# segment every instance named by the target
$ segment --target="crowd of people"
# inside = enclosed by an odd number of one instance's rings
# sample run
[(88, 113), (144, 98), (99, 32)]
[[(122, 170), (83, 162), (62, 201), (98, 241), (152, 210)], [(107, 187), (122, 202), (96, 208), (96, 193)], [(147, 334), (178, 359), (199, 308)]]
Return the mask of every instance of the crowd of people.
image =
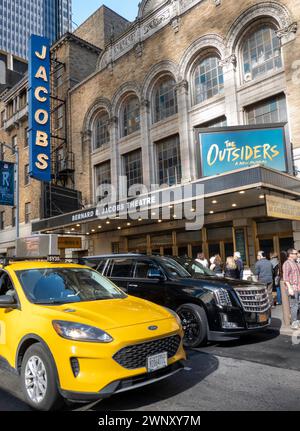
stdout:
[(205, 267), (210, 269), (218, 275), (224, 276), (230, 278), (243, 280), (244, 274), (244, 264), (240, 253), (236, 252), (233, 256), (228, 257), (224, 264), (220, 255), (216, 255), (210, 258), (209, 262), (203, 253), (199, 253), (196, 260), (200, 263)]
[[(257, 260), (253, 272), (258, 281), (266, 285), (270, 301), (273, 307), (282, 304), (281, 283), (285, 287), (289, 300), (291, 315), (291, 328), (295, 330), (300, 329), (300, 322), (299, 318), (300, 308), (300, 252), (294, 249), (290, 249), (286, 252), (281, 252), (280, 256), (274, 252), (270, 252), (270, 258), (268, 259), (264, 251), (259, 251), (257, 255)], [(217, 275), (239, 280), (244, 280), (244, 265), (241, 253), (237, 252), (232, 256), (228, 257), (224, 263), (220, 255), (215, 255), (208, 260), (203, 253), (199, 253), (197, 257), (197, 261), (207, 268), (213, 271)]]

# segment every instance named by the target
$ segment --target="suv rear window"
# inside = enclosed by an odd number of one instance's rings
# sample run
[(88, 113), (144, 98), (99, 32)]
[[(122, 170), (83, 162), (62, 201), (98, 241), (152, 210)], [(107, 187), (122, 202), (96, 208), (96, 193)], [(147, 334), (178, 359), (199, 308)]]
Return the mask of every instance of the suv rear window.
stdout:
[(93, 259), (85, 258), (87, 259), (82, 259), (81, 263), (85, 265), (95, 270), (96, 270), (102, 274), (105, 264), (105, 260), (103, 259), (91, 258)]
[(119, 278), (130, 278), (132, 275), (133, 263), (133, 259), (121, 258), (119, 259), (112, 259), (111, 261), (109, 270), (107, 272), (106, 276), (114, 278), (114, 277)]

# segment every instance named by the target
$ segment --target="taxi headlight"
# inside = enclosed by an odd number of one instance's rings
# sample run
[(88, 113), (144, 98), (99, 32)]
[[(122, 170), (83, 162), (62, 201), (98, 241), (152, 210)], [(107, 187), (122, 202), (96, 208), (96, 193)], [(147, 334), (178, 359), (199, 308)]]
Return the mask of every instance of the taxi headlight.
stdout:
[(172, 310), (167, 307), (165, 307), (165, 308), (168, 312), (174, 316), (177, 321), (177, 323), (180, 325), (178, 326), (182, 326), (182, 324), (181, 320), (179, 316), (176, 312)]
[(54, 328), (58, 335), (64, 338), (76, 341), (88, 342), (109, 343), (113, 341), (113, 338), (108, 334), (100, 329), (90, 326), (78, 323), (63, 321), (53, 321), (52, 323)]

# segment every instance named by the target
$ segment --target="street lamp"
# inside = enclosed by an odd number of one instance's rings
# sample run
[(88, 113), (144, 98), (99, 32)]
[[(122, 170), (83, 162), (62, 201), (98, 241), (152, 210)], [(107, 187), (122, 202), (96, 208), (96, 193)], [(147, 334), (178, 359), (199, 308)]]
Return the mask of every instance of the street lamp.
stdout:
[(15, 172), (16, 192), (16, 239), (19, 239), (20, 234), (19, 227), (19, 152), (18, 148), (8, 144), (1, 142), (2, 143), (0, 144), (9, 149), (14, 153), (16, 157), (15, 168)]

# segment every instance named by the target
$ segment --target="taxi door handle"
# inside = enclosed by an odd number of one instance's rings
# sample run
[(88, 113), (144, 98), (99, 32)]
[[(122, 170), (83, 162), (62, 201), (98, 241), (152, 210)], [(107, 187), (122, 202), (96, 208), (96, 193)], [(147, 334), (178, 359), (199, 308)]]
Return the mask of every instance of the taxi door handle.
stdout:
[(139, 286), (135, 284), (129, 284), (128, 287), (134, 288), (138, 288)]

